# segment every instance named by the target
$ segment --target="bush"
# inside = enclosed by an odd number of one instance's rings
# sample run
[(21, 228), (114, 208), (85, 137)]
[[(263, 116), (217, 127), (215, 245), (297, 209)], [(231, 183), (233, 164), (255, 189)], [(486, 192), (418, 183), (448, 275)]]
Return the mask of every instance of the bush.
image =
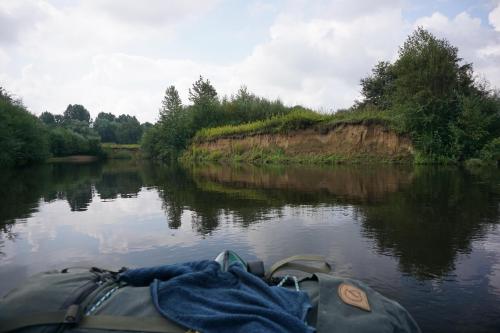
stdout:
[(482, 160), (489, 162), (498, 163), (499, 160), (500, 162), (500, 137), (494, 139), (483, 147), (480, 154)]
[(97, 137), (91, 137), (87, 138), (71, 130), (59, 127), (50, 131), (49, 137), (50, 147), (50, 152), (57, 157), (73, 155), (102, 155), (102, 150), (100, 144), (100, 139)]
[(20, 101), (15, 100), (0, 87), (0, 167), (8, 167), (39, 162), (44, 160), (48, 155), (48, 147), (46, 131), (45, 127), (38, 118), (29, 112)]

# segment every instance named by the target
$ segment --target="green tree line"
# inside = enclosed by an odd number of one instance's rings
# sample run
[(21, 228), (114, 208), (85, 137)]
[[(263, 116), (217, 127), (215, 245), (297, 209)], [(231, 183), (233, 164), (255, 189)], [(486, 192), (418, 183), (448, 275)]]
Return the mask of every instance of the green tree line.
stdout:
[(123, 114), (117, 117), (112, 114), (101, 112), (93, 122), (89, 112), (84, 106), (78, 104), (68, 105), (63, 114), (55, 114), (45, 111), (38, 117), (29, 112), (20, 100), (14, 98), (0, 86), (0, 138), (0, 167), (9, 167), (42, 162), (48, 157), (53, 156), (58, 157), (79, 154), (102, 155), (101, 142), (108, 142), (128, 144), (133, 143), (138, 143), (144, 131), (152, 125), (148, 123), (142, 124), (133, 116)]
[(189, 91), (189, 97), (190, 105), (183, 105), (176, 88), (172, 85), (166, 89), (164, 98), (159, 113), (159, 121), (144, 134), (142, 141), (142, 148), (146, 155), (152, 159), (167, 160), (175, 159), (188, 145), (196, 133), (200, 129), (224, 125), (235, 125), (285, 115), (295, 110), (303, 110), (301, 106), (289, 107), (285, 106), (280, 100), (270, 100), (254, 95), (243, 85), (237, 93), (229, 97), (225, 96), (220, 98), (216, 90), (209, 80), (200, 76)]

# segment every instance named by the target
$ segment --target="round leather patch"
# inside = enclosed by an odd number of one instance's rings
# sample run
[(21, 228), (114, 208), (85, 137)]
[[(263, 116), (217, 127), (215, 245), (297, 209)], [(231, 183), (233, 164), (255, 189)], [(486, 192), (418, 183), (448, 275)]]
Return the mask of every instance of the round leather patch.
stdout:
[(338, 292), (339, 296), (344, 303), (351, 305), (366, 311), (371, 311), (371, 309), (365, 292), (358, 288), (352, 285), (344, 283), (341, 283), (338, 288)]

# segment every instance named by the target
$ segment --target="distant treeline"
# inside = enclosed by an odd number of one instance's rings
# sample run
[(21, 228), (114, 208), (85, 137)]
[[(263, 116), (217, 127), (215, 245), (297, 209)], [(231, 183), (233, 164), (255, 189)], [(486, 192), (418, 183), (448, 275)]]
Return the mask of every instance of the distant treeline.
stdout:
[(95, 155), (102, 155), (101, 142), (128, 143), (138, 143), (145, 129), (153, 125), (146, 123), (141, 125), (135, 117), (127, 115), (121, 115), (117, 117), (108, 113), (100, 113), (93, 122), (88, 111), (84, 106), (76, 104), (68, 106), (62, 115), (55, 115), (49, 112), (43, 112), (39, 118), (29, 112), (20, 100), (14, 98), (0, 87), (0, 148), (0, 167), (24, 165), (43, 161), (50, 156), (58, 157), (78, 154)]
[(166, 91), (161, 109), (159, 122), (143, 135), (142, 148), (149, 156), (160, 159), (174, 158), (195, 138), (214, 138), (227, 135), (242, 135), (254, 133), (273, 133), (316, 126), (327, 128), (330, 123), (367, 121), (381, 123), (403, 134), (410, 136), (416, 149), (415, 163), (452, 163), (475, 159), (486, 161), (500, 161), (500, 96), (498, 91), (489, 88), (488, 83), (477, 79), (471, 64), (464, 62), (458, 55), (458, 50), (445, 39), (439, 39), (424, 29), (419, 28), (411, 34), (400, 48), (397, 60), (393, 63), (381, 61), (373, 69), (371, 75), (361, 80), (361, 91), (363, 98), (348, 109), (338, 111), (331, 115), (318, 114), (300, 107), (288, 108), (279, 101), (269, 101), (254, 95), (242, 87), (235, 96), (220, 99), (210, 81), (202, 78), (195, 82), (189, 92), (190, 106), (183, 105), (174, 86), (170, 86)]

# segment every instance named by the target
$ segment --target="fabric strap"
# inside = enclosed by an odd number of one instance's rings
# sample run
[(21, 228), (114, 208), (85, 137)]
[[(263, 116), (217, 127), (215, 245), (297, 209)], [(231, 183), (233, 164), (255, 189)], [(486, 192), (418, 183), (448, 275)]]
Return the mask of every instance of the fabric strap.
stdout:
[[(75, 326), (81, 329), (94, 329), (156, 333), (185, 333), (189, 331), (161, 317), (132, 317), (122, 316), (100, 315), (94, 316), (86, 316)], [(27, 327), (42, 325), (51, 325), (64, 324), (66, 311), (51, 312), (27, 315), (22, 317), (14, 318), (4, 321), (0, 321), (0, 333), (4, 333)]]
[[(328, 263), (323, 256), (313, 255), (296, 255), (281, 260), (272, 265), (266, 273), (266, 278), (271, 278), (277, 271), (282, 270), (296, 270), (305, 272), (310, 273), (328, 273), (331, 271), (331, 267)], [(296, 263), (296, 261), (308, 261), (321, 262), (321, 266), (311, 266), (303, 264)]]

